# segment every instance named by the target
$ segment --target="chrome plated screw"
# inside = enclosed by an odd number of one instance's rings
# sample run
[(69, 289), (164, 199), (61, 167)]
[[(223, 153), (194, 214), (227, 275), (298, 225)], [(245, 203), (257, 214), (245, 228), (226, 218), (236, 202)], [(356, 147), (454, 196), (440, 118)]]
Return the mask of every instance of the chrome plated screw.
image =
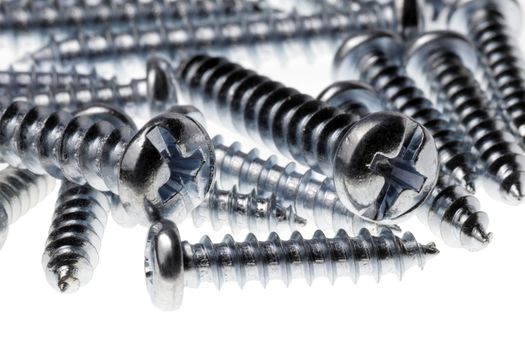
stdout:
[(216, 176), (218, 183), (226, 189), (237, 185), (241, 191), (245, 192), (255, 189), (259, 194), (268, 195), (275, 194), (283, 205), (292, 205), (298, 214), (303, 216), (321, 230), (335, 232), (342, 228), (351, 233), (357, 232), (363, 227), (375, 232), (379, 229), (376, 224), (351, 213), (342, 203), (337, 196), (332, 180), (309, 170), (303, 173), (296, 170), (296, 163), (291, 162), (285, 165), (280, 165), (275, 155), (265, 159), (259, 157), (259, 150), (255, 148), (246, 153), (242, 151), (240, 143), (236, 142), (230, 145), (225, 144), (222, 136), (217, 136), (212, 139), (215, 148), (216, 166)]
[[(220, 116), (228, 115), (232, 126), (242, 133), (263, 141), (288, 156), (320, 173), (333, 177), (337, 194), (345, 206), (353, 212), (370, 220), (389, 222), (401, 218), (418, 207), (432, 190), (439, 170), (435, 145), (428, 131), (412, 120), (400, 114), (385, 112), (373, 114), (361, 119), (355, 114), (345, 113), (322, 102), (222, 58), (198, 55), (183, 62), (178, 70), (177, 78), (181, 93), (212, 114)], [(386, 132), (390, 137), (384, 138)]]
[(260, 281), (264, 286), (271, 280), (281, 280), (288, 286), (293, 279), (305, 279), (310, 285), (315, 278), (326, 277), (333, 283), (339, 277), (350, 277), (355, 283), (361, 276), (371, 275), (378, 281), (384, 274), (395, 273), (400, 279), (406, 270), (414, 266), (423, 267), (428, 259), (436, 255), (438, 251), (433, 243), (426, 245), (419, 244), (411, 233), (407, 233), (401, 238), (395, 236), (391, 231), (384, 229), (379, 236), (372, 236), (364, 228), (357, 237), (351, 238), (341, 229), (334, 238), (326, 238), (322, 231), (317, 231), (312, 239), (306, 240), (296, 231), (288, 241), (282, 241), (276, 233), (271, 233), (267, 241), (260, 241), (251, 233), (244, 242), (236, 242), (228, 234), (221, 243), (214, 243), (205, 235), (198, 244), (191, 244), (186, 241), (181, 241), (177, 227), (170, 221), (161, 221), (152, 225), (149, 231), (145, 253), (145, 272), (148, 290), (155, 306), (167, 310), (177, 309), (181, 305), (184, 287), (196, 288), (202, 283), (214, 283), (219, 289), (224, 282), (235, 281), (242, 287), (250, 280)]
[(448, 24), (451, 29), (457, 30), (470, 38), (481, 52), (488, 69), (495, 81), (497, 89), (503, 100), (503, 104), (510, 120), (510, 127), (519, 134), (521, 147), (525, 147), (525, 73), (523, 55), (515, 41), (515, 33), (519, 33), (521, 28), (522, 9), (517, 0), (500, 1), (492, 0), (461, 0), (450, 6), (448, 16)]
[(292, 232), (306, 225), (306, 220), (298, 216), (295, 211), (291, 206), (285, 207), (279, 204), (275, 195), (272, 195), (266, 198), (258, 195), (255, 189), (246, 194), (239, 193), (234, 185), (231, 191), (221, 190), (215, 185), (206, 198), (192, 213), (193, 222), (198, 227), (208, 221), (212, 224), (214, 230), (218, 230), (227, 224), (234, 234), (239, 234), (242, 232), (251, 232), (258, 235), (267, 234), (270, 232)]
[[(492, 233), (488, 233), (488, 215), (480, 210), (480, 201), (461, 186), (454, 185), (453, 181), (445, 175), (441, 174), (436, 186), (418, 214), (418, 218), (425, 224), (429, 226), (434, 234), (442, 238), (451, 247), (461, 247), (473, 251), (477, 251), (487, 246), (492, 239)], [(360, 82), (347, 81), (333, 83), (323, 91), (318, 98), (324, 100), (329, 104), (344, 110), (360, 110), (359, 115), (365, 115), (371, 112), (381, 109), (381, 102), (373, 87)]]
[(480, 154), (480, 162), (483, 168), (485, 182), (488, 190), (493, 197), (510, 204), (518, 204), (523, 201), (525, 188), (525, 158), (517, 144), (513, 135), (509, 132), (502, 118), (497, 115), (491, 107), (491, 103), (478, 83), (472, 70), (478, 61), (477, 53), (471, 43), (464, 37), (454, 32), (446, 31), (424, 33), (414, 41), (407, 51), (408, 63), (407, 67), (414, 76), (418, 75), (423, 83), (427, 85), (427, 90), (433, 90), (429, 87), (437, 87), (440, 93), (444, 94), (473, 141), (476, 148)]
[(291, 39), (298, 41), (306, 39), (311, 43), (313, 39), (319, 38), (325, 41), (348, 31), (376, 26), (383, 27), (388, 26), (382, 19), (377, 7), (363, 3), (360, 11), (349, 10), (345, 12), (328, 10), (311, 15), (283, 14), (266, 11), (255, 18), (246, 19), (240, 16), (195, 23), (189, 22), (171, 26), (162, 21), (151, 28), (142, 28), (131, 22), (131, 28), (124, 30), (109, 30), (101, 34), (80, 34), (61, 40), (52, 39), (50, 43), (28, 56), (34, 63), (79, 60), (90, 61), (94, 58), (111, 58), (117, 55), (135, 54), (155, 51), (176, 52), (178, 57), (192, 52), (228, 49), (240, 45), (251, 47), (256, 43), (284, 43)]
[(448, 175), (458, 184), (473, 192), (475, 188), (474, 181), (477, 176), (477, 155), (472, 152), (472, 145), (449, 119), (435, 108), (433, 104), (406, 73), (403, 64), (404, 42), (392, 32), (374, 31), (369, 31), (346, 39), (340, 47), (334, 59), (334, 76), (339, 79), (357, 79), (362, 80), (372, 85), (387, 106), (412, 118), (427, 128), (433, 136), (438, 150), (443, 173)]
[(167, 217), (178, 220), (188, 215), (203, 199), (211, 186), (214, 174), (214, 156), (210, 139), (201, 125), (185, 115), (189, 108), (179, 107), (178, 112), (171, 111), (152, 119), (137, 132), (133, 121), (121, 111), (105, 105), (91, 105), (73, 115), (68, 113), (35, 106), (26, 102), (20, 102), (0, 103), (0, 156), (8, 163), (14, 166), (23, 166), (38, 174), (46, 174), (78, 184), (87, 184), (100, 191), (110, 191), (119, 195), (126, 209), (142, 223), (148, 223), (152, 215)]
[(60, 189), (54, 212), (53, 219), (42, 258), (42, 266), (49, 284), (61, 292), (74, 292), (89, 282), (98, 263), (100, 247), (111, 205), (110, 194), (101, 192), (86, 185), (79, 185), (64, 181)]
[(13, 223), (44, 199), (49, 194), (54, 190), (55, 180), (49, 176), (43, 175), (36, 175), (27, 170), (18, 169), (13, 167), (9, 167), (0, 171), (0, 249), (2, 248), (7, 238), (9, 225)]

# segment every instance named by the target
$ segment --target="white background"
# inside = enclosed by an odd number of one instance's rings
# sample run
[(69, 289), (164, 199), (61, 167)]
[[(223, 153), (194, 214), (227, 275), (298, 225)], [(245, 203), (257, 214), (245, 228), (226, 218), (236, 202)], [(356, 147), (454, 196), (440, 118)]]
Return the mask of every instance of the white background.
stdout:
[[(271, 282), (265, 290), (257, 283), (249, 283), (242, 291), (236, 284), (226, 284), (220, 292), (211, 286), (185, 290), (183, 306), (176, 312), (161, 312), (152, 307), (146, 290), (143, 271), (143, 251), (147, 228), (123, 229), (110, 220), (103, 242), (99, 265), (91, 282), (76, 294), (60, 295), (47, 284), (40, 261), (55, 200), (54, 194), (11, 227), (8, 239), (0, 254), (0, 348), (66, 348), (89, 349), (100, 347), (171, 349), (194, 348), (260, 349), (275, 348), (368, 348), (439, 349), (457, 347), (485, 349), (494, 348), (523, 348), (525, 277), (523, 272), (525, 239), (525, 208), (508, 206), (491, 200), (478, 185), (483, 208), (490, 216), (494, 242), (484, 251), (477, 253), (448, 248), (415, 219), (403, 223), (403, 228), (414, 233), (422, 244), (435, 239), (442, 253), (427, 264), (425, 270), (410, 269), (401, 283), (392, 274), (377, 284), (367, 276), (354, 285), (349, 279), (338, 280), (333, 287), (325, 280), (316, 280), (310, 288), (304, 281), (295, 281), (288, 289), (279, 281)], [(330, 82), (330, 62), (334, 48), (326, 48), (312, 53), (290, 52), (282, 59), (277, 59), (274, 52), (261, 52), (257, 63), (239, 55), (238, 60), (269, 76), (314, 95)], [(207, 226), (196, 229), (189, 220), (179, 226), (183, 238), (196, 243), (204, 233), (219, 240), (226, 231), (215, 233)], [(2, 38), (0, 61), (5, 66), (31, 46), (19, 43), (14, 49), (6, 38)], [(143, 74), (143, 65), (119, 64), (121, 80), (128, 79), (122, 72), (123, 65), (137, 77)], [(254, 144), (209, 123), (210, 134), (225, 132), (230, 140), (241, 140), (245, 146)], [(314, 232), (310, 228), (304, 235), (308, 238)]]

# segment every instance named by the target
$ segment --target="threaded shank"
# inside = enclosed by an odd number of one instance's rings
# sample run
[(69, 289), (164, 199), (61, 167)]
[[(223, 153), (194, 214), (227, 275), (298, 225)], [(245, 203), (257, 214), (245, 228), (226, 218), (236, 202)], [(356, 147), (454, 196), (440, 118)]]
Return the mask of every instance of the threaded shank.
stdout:
[(450, 175), (458, 184), (467, 187), (473, 187), (473, 181), (476, 177), (476, 166), (477, 156), (472, 153), (472, 146), (457, 129), (453, 127), (450, 120), (435, 108), (432, 103), (416, 85), (414, 81), (408, 77), (403, 68), (384, 53), (377, 52), (363, 63), (360, 68), (361, 78), (371, 84), (390, 107), (412, 118), (427, 128), (433, 136), (439, 153), (440, 163), (445, 173)]
[(525, 177), (525, 158), (521, 153), (520, 148), (516, 145), (514, 137), (508, 130), (504, 122), (495, 115), (490, 103), (484, 95), (473, 74), (469, 71), (456, 54), (447, 50), (439, 50), (429, 55), (428, 60), (427, 78), (436, 82), (451, 104), (463, 125), (472, 139), (480, 155), (480, 160), (486, 173), (490, 191), (499, 198), (511, 203), (521, 202), (523, 196)]
[(133, 124), (124, 129), (121, 122), (112, 123), (107, 120), (93, 120), (89, 118), (76, 118), (67, 112), (53, 111), (44, 107), (36, 107), (31, 103), (20, 101), (10, 103), (0, 102), (0, 155), (3, 160), (13, 166), (24, 167), (37, 174), (47, 174), (60, 179), (65, 179), (78, 184), (88, 184), (99, 190), (117, 192), (119, 162), (134, 128)]
[(332, 175), (332, 164), (335, 151), (346, 131), (359, 117), (345, 113), (322, 102), (257, 74), (225, 59), (200, 55), (192, 58), (181, 65), (178, 75), (182, 92), (200, 104), (211, 113), (211, 105), (215, 106), (218, 115), (231, 115), (231, 123), (254, 137), (258, 137), (284, 154), (328, 176)]
[(73, 184), (65, 181), (61, 187), (58, 199), (56, 203), (53, 219), (42, 260), (42, 265), (45, 271), (48, 282), (55, 288), (62, 292), (74, 292), (80, 287), (88, 283), (98, 262), (101, 242), (110, 209), (110, 198), (108, 194), (96, 190), (88, 186)]
[(379, 236), (371, 236), (367, 230), (362, 230), (357, 237), (351, 238), (341, 229), (334, 238), (327, 238), (321, 231), (317, 231), (312, 239), (306, 240), (296, 231), (288, 241), (282, 241), (277, 234), (272, 233), (267, 241), (259, 241), (251, 233), (244, 242), (235, 242), (231, 236), (227, 235), (222, 242), (215, 244), (205, 235), (198, 245), (182, 241), (184, 269), (184, 282), (187, 287), (197, 287), (204, 282), (213, 283), (219, 288), (225, 283), (231, 281), (236, 282), (242, 287), (247, 281), (255, 280), (266, 286), (270, 280), (282, 280), (287, 286), (294, 279), (305, 279), (309, 285), (315, 278), (326, 277), (333, 283), (339, 277), (350, 277), (355, 283), (361, 276), (370, 275), (378, 281), (384, 275), (394, 272), (400, 279), (406, 270), (413, 266), (423, 267), (427, 259), (438, 252), (434, 244), (419, 245), (412, 234), (406, 233), (402, 238), (396, 237), (391, 231), (384, 229)]
[(0, 172), (0, 215), (1, 219), (0, 236), (0, 249), (3, 245), (7, 237), (8, 226), (29, 211), (33, 207), (44, 199), (47, 195), (53, 191), (55, 184), (55, 180), (49, 176), (41, 175), (36, 175), (27, 170), (8, 167)]

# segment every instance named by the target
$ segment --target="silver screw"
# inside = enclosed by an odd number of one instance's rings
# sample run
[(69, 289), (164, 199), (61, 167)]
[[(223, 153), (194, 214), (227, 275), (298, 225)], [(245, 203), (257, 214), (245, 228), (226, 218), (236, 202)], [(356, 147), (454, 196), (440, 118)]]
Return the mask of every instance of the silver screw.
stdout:
[(437, 146), (443, 173), (448, 175), (458, 184), (474, 192), (474, 181), (477, 176), (477, 155), (472, 152), (472, 146), (455, 125), (451, 124), (450, 119), (437, 110), (432, 103), (417, 86), (415, 82), (405, 72), (403, 64), (404, 44), (402, 40), (393, 33), (380, 31), (370, 31), (347, 38), (340, 47), (334, 59), (335, 77), (346, 79), (359, 79), (371, 84), (388, 107), (405, 114), (425, 126), (433, 136)]
[[(91, 105), (73, 115), (68, 113), (35, 106), (26, 102), (18, 101), (10, 103), (0, 103), (0, 155), (8, 163), (14, 166), (23, 166), (38, 174), (46, 174), (78, 184), (87, 184), (100, 191), (110, 191), (119, 195), (126, 209), (141, 222), (147, 224), (153, 214), (178, 220), (186, 216), (203, 200), (211, 185), (214, 174), (214, 156), (210, 139), (201, 125), (184, 114), (186, 110), (181, 107), (178, 112), (172, 111), (152, 119), (137, 132), (132, 120), (120, 110), (104, 105)], [(80, 118), (89, 114), (90, 118)]]
[(214, 230), (218, 230), (225, 225), (228, 225), (233, 234), (239, 234), (244, 231), (251, 232), (255, 234), (266, 234), (269, 232), (277, 231), (281, 232), (285, 231), (292, 232), (301, 227), (306, 226), (306, 220), (298, 216), (293, 208), (290, 206), (286, 208), (278, 203), (275, 194), (266, 198), (258, 195), (255, 190), (247, 194), (238, 193), (235, 185), (231, 191), (221, 190), (215, 185), (213, 189), (209, 192), (208, 196), (192, 213), (193, 222), (198, 227), (208, 221), (212, 224)]
[(0, 250), (7, 239), (9, 225), (13, 223), (44, 199), (49, 194), (53, 191), (55, 184), (55, 180), (49, 176), (41, 175), (36, 175), (27, 170), (8, 167), (0, 172)]
[(445, 31), (438, 31), (425, 33), (417, 38), (407, 50), (407, 65), (409, 72), (419, 76), (423, 84), (427, 85), (427, 90), (439, 91), (444, 94), (458, 116), (460, 121), (474, 142), (474, 145), (480, 154), (480, 162), (485, 173), (484, 179), (488, 190), (492, 196), (510, 204), (518, 204), (523, 201), (525, 188), (525, 159), (516, 143), (513, 135), (508, 131), (504, 121), (494, 111), (488, 98), (477, 81), (473, 71), (478, 61), (476, 50), (468, 40), (455, 32)]
[(503, 99), (503, 105), (506, 109), (510, 122), (511, 127), (519, 134), (521, 146), (525, 148), (525, 71), (523, 67), (523, 56), (515, 42), (514, 33), (520, 33), (522, 9), (518, 1), (512, 0), (503, 1), (489, 0), (463, 0), (449, 6), (448, 23), (450, 28), (458, 30), (472, 40), (483, 55), (489, 71), (494, 79), (499, 93)]
[(384, 23), (377, 7), (363, 2), (359, 11), (349, 10), (343, 11), (326, 10), (322, 12), (309, 15), (275, 13), (266, 11), (255, 18), (245, 18), (241, 15), (235, 17), (215, 19), (209, 21), (194, 23), (190, 21), (176, 25), (169, 25), (162, 21), (152, 28), (143, 28), (132, 22), (127, 30), (108, 30), (101, 34), (80, 34), (61, 40), (52, 39), (50, 43), (28, 56), (34, 62), (49, 62), (79, 60), (89, 62), (96, 58), (111, 58), (118, 55), (134, 54), (155, 51), (176, 52), (178, 57), (194, 51), (230, 48), (238, 45), (250, 47), (256, 43), (266, 43), (270, 42), (278, 44), (293, 39), (299, 41), (307, 38), (311, 44), (312, 39), (319, 38), (325, 41), (349, 31), (374, 26), (384, 27), (389, 25)]
[(229, 116), (232, 126), (242, 133), (263, 141), (288, 156), (320, 173), (333, 177), (337, 194), (344, 205), (353, 212), (367, 219), (385, 222), (390, 222), (406, 215), (418, 207), (433, 189), (439, 169), (436, 149), (432, 137), (425, 128), (401, 114), (385, 112), (372, 114), (362, 119), (355, 114), (345, 113), (322, 102), (222, 58), (199, 55), (184, 61), (179, 68), (177, 77), (181, 93), (208, 111), (208, 115)]
[(288, 241), (282, 241), (276, 233), (271, 233), (267, 241), (260, 241), (251, 233), (244, 242), (236, 242), (228, 234), (221, 243), (214, 243), (205, 235), (198, 244), (191, 244), (186, 241), (181, 242), (178, 230), (172, 222), (162, 221), (152, 225), (149, 231), (145, 253), (145, 272), (148, 290), (155, 306), (167, 310), (177, 309), (181, 305), (184, 287), (197, 288), (202, 282), (214, 283), (219, 289), (224, 282), (232, 281), (237, 282), (241, 287), (250, 280), (260, 281), (264, 286), (271, 280), (281, 280), (287, 285), (294, 279), (303, 278), (310, 284), (315, 278), (326, 277), (333, 283), (338, 277), (349, 276), (355, 283), (361, 276), (371, 275), (378, 281), (384, 275), (390, 273), (397, 274), (400, 279), (406, 270), (414, 266), (423, 267), (428, 259), (434, 256), (439, 252), (433, 243), (426, 245), (419, 244), (411, 233), (407, 233), (401, 238), (395, 236), (391, 231), (384, 229), (379, 236), (371, 236), (367, 230), (362, 230), (357, 237), (351, 238), (341, 229), (334, 238), (326, 238), (322, 231), (317, 231), (312, 239), (306, 240), (296, 231)]
[(89, 282), (98, 263), (101, 242), (110, 209), (110, 195), (99, 191), (85, 185), (79, 185), (64, 181), (60, 189), (54, 212), (53, 219), (42, 260), (42, 264), (48, 281), (52, 286), (61, 292), (74, 292)]
[[(492, 241), (492, 233), (488, 233), (488, 217), (486, 213), (480, 211), (480, 201), (461, 186), (454, 185), (452, 181), (448, 176), (441, 174), (436, 186), (418, 214), (419, 219), (425, 224), (429, 226), (434, 234), (442, 238), (449, 246), (460, 247), (473, 251), (477, 251), (487, 246)], [(371, 86), (360, 82), (347, 81), (333, 83), (321, 93), (319, 99), (325, 100), (329, 104), (345, 110), (359, 111), (360, 116), (381, 109), (381, 101)]]
[[(305, 216), (308, 221), (312, 221), (315, 226), (324, 231), (334, 232), (343, 227), (350, 232), (356, 232), (363, 227), (375, 232), (378, 230), (378, 225), (353, 214), (342, 204), (335, 192), (333, 181), (309, 170), (303, 173), (296, 170), (296, 164), (292, 162), (284, 166), (279, 164), (276, 157), (272, 156), (266, 159), (260, 158), (258, 149), (252, 149), (246, 153), (242, 151), (240, 143), (236, 142), (228, 146), (220, 135), (212, 139), (215, 148), (216, 166), (216, 177), (219, 184), (227, 189), (237, 185), (242, 192), (254, 189), (260, 194), (267, 195), (275, 194), (283, 204), (293, 206), (299, 215)], [(399, 230), (398, 226), (392, 229)]]

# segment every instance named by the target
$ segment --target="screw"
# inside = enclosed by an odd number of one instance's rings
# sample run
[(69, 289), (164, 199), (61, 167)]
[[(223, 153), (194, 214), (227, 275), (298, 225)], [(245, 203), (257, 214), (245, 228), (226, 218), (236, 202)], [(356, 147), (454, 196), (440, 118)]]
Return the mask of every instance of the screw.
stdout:
[(470, 191), (474, 192), (474, 180), (477, 176), (477, 156), (472, 151), (472, 146), (457, 129), (442, 113), (437, 110), (415, 83), (405, 72), (402, 62), (404, 47), (403, 41), (392, 32), (369, 31), (346, 39), (340, 47), (334, 59), (335, 76), (342, 78), (360, 79), (372, 85), (387, 106), (412, 118), (427, 128), (433, 136), (437, 146), (441, 165), (443, 173), (449, 175), (456, 183), (465, 187)]
[(478, 60), (475, 49), (468, 40), (459, 34), (447, 31), (437, 31), (423, 34), (414, 41), (407, 51), (407, 66), (410, 72), (420, 76), (424, 84), (438, 89), (447, 99), (454, 109), (460, 121), (474, 142), (474, 146), (480, 154), (480, 160), (485, 172), (484, 179), (488, 190), (492, 196), (510, 204), (519, 204), (524, 198), (525, 166), (525, 159), (516, 143), (512, 134), (508, 132), (505, 123), (492, 111), (490, 102), (484, 94), (473, 73), (470, 69)]
[[(185, 115), (187, 108), (181, 107), (153, 118), (137, 132), (133, 122), (127, 115), (115, 108), (99, 104), (91, 105), (73, 115), (62, 111), (56, 111), (21, 101), (0, 104), (0, 156), (12, 166), (24, 166), (38, 174), (46, 174), (81, 185), (86, 184), (100, 191), (110, 191), (119, 195), (126, 209), (142, 223), (148, 223), (152, 215), (167, 217), (178, 220), (185, 216), (203, 200), (211, 185), (214, 174), (214, 158), (211, 141), (201, 125)], [(79, 118), (88, 114), (91, 118)]]
[(100, 247), (111, 204), (109, 195), (85, 185), (79, 185), (64, 181), (60, 189), (54, 212), (53, 219), (42, 260), (42, 265), (49, 283), (61, 292), (74, 292), (89, 282), (98, 263)]
[(124, 25), (131, 21), (136, 22), (153, 22), (160, 19), (171, 20), (182, 20), (186, 18), (204, 19), (210, 17), (231, 15), (241, 11), (245, 13), (257, 13), (262, 10), (257, 3), (235, 0), (201, 0), (197, 1), (183, 0), (172, 1), (162, 0), (140, 1), (126, 1), (105, 0), (92, 3), (84, 1), (78, 2), (64, 3), (53, 1), (28, 1), (18, 6), (0, 7), (0, 30), (17, 29), (25, 32), (39, 30), (43, 28), (57, 30), (64, 30), (104, 27), (113, 27), (117, 25)]
[[(434, 234), (442, 238), (451, 247), (461, 247), (475, 252), (487, 246), (492, 238), (492, 233), (487, 233), (488, 217), (485, 212), (481, 212), (479, 200), (468, 192), (461, 186), (454, 185), (448, 176), (441, 174), (436, 186), (418, 214), (418, 218), (425, 224), (429, 226)], [(328, 87), (320, 94), (319, 99), (326, 101), (330, 105), (340, 108), (346, 111), (350, 110), (359, 111), (359, 115), (363, 116), (375, 111), (381, 109), (381, 102), (373, 87), (361, 82), (349, 81), (335, 82)]]
[(515, 43), (514, 33), (520, 33), (521, 21), (521, 8), (518, 2), (514, 0), (504, 1), (480, 0), (461, 0), (450, 6), (448, 16), (448, 23), (449, 27), (459, 31), (471, 39), (482, 54), (488, 69), (495, 81), (497, 89), (503, 100), (503, 105), (506, 109), (507, 115), (510, 119), (510, 124), (519, 135), (521, 145), (525, 148), (525, 84), (522, 54)]
[[(385, 222), (399, 219), (415, 209), (422, 203), (434, 186), (438, 172), (437, 152), (431, 136), (425, 128), (400, 114), (384, 112), (370, 115), (362, 119), (355, 115), (343, 112), (311, 97), (221, 58), (200, 55), (183, 62), (178, 71), (178, 81), (181, 92), (213, 114), (214, 106), (218, 116), (229, 115), (234, 126), (241, 132), (275, 147), (282, 153), (311, 168), (333, 178), (339, 199), (351, 211), (367, 219)], [(386, 132), (390, 137), (384, 138)]]
[(275, 231), (287, 231), (294, 232), (297, 228), (306, 226), (306, 220), (298, 216), (293, 208), (290, 206), (286, 208), (278, 204), (275, 194), (267, 198), (259, 196), (255, 190), (247, 194), (239, 194), (235, 186), (231, 191), (220, 190), (216, 184), (203, 203), (193, 210), (192, 215), (194, 224), (199, 228), (205, 221), (210, 221), (214, 229), (218, 230), (227, 223), (234, 234), (238, 234), (245, 230), (257, 234), (264, 234)]
[(338, 34), (373, 26), (388, 26), (382, 20), (381, 13), (376, 13), (378, 7), (362, 3), (360, 10), (335, 11), (327, 10), (309, 15), (301, 15), (294, 13), (285, 15), (278, 13), (265, 11), (255, 18), (246, 19), (241, 15), (230, 18), (222, 18), (204, 22), (193, 23), (189, 21), (178, 25), (167, 25), (163, 20), (152, 28), (142, 28), (133, 22), (127, 30), (110, 29), (101, 34), (85, 34), (81, 32), (74, 36), (60, 40), (52, 39), (50, 43), (30, 55), (30, 59), (35, 62), (49, 62), (79, 60), (90, 62), (95, 58), (110, 58), (116, 55), (120, 57), (127, 54), (165, 51), (176, 52), (178, 57), (187, 53), (204, 50), (229, 48), (240, 45), (250, 46), (256, 43), (274, 43), (279, 44), (291, 39), (309, 39), (310, 44), (315, 37), (326, 40)]
[(40, 175), (36, 175), (26, 170), (9, 167), (0, 171), (0, 249), (2, 248), (7, 238), (9, 225), (13, 223), (44, 199), (49, 194), (53, 191), (55, 184), (55, 180), (48, 176)]
[[(237, 185), (241, 191), (249, 191), (255, 188), (258, 194), (269, 195), (275, 194), (283, 205), (292, 205), (299, 215), (306, 216), (307, 220), (311, 220), (315, 226), (324, 231), (336, 231), (341, 228), (346, 228), (350, 232), (357, 232), (363, 227), (376, 232), (378, 228), (376, 224), (353, 214), (344, 206), (336, 195), (332, 179), (323, 177), (310, 170), (303, 173), (296, 171), (296, 163), (291, 162), (284, 166), (279, 164), (275, 155), (263, 160), (259, 155), (259, 150), (254, 148), (247, 153), (242, 152), (240, 143), (236, 142), (229, 146), (225, 144), (222, 136), (217, 136), (212, 139), (215, 148), (216, 166), (216, 175), (218, 183), (227, 189)], [(399, 230), (398, 226), (392, 229)]]
[(221, 243), (212, 243), (209, 237), (204, 236), (198, 244), (191, 244), (186, 241), (181, 242), (177, 227), (171, 221), (160, 221), (150, 227), (145, 252), (145, 272), (148, 290), (154, 305), (162, 309), (173, 310), (181, 306), (184, 287), (196, 288), (203, 282), (214, 283), (219, 289), (224, 282), (235, 281), (242, 287), (250, 280), (258, 280), (265, 286), (269, 280), (282, 280), (287, 286), (292, 279), (303, 278), (310, 284), (317, 277), (325, 276), (333, 283), (338, 277), (349, 276), (355, 283), (362, 275), (372, 275), (378, 281), (384, 275), (390, 273), (397, 274), (400, 279), (406, 270), (416, 265), (422, 269), (427, 260), (439, 252), (433, 243), (426, 245), (419, 244), (411, 233), (404, 234), (403, 238), (396, 237), (390, 230), (384, 229), (379, 236), (372, 236), (364, 228), (357, 237), (351, 238), (341, 229), (334, 238), (326, 238), (322, 231), (317, 231), (312, 239), (306, 240), (296, 231), (288, 241), (282, 241), (276, 233), (271, 233), (267, 241), (260, 241), (251, 233), (244, 242), (236, 242), (228, 234)]

